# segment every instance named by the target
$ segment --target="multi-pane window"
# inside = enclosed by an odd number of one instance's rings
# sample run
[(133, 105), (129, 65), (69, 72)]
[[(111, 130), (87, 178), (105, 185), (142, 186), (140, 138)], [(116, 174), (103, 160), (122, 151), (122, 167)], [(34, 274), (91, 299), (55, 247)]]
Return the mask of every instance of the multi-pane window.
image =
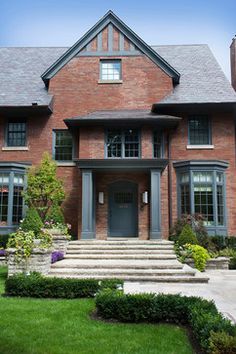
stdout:
[(189, 173), (182, 173), (180, 176), (180, 203), (181, 215), (190, 214), (190, 194), (189, 177)]
[(7, 146), (11, 147), (17, 147), (26, 146), (26, 122), (8, 122), (6, 136), (7, 134), (6, 138)]
[(154, 154), (154, 158), (161, 158), (162, 156), (162, 136), (161, 132), (154, 132), (153, 137), (153, 146)]
[(121, 60), (101, 60), (100, 63), (100, 79), (104, 81), (114, 81), (121, 80)]
[(19, 173), (11, 171), (13, 172), (6, 172), (0, 173), (0, 226), (9, 226), (19, 224), (19, 223), (23, 216), (23, 197), (22, 193), (24, 188), (24, 174)]
[(4, 226), (7, 225), (8, 211), (8, 205), (9, 187), (9, 174), (1, 173), (0, 174), (0, 226)]
[(136, 129), (130, 129), (122, 130), (117, 129), (113, 130), (108, 130), (106, 143), (107, 155), (108, 158), (139, 158), (140, 144), (139, 131)]
[(206, 145), (211, 144), (210, 127), (209, 120), (208, 116), (191, 116), (193, 117), (189, 117), (188, 125), (189, 137), (189, 144), (192, 145)]
[(210, 172), (193, 172), (194, 197), (194, 203), (195, 213), (203, 215), (204, 219), (204, 223), (209, 226), (214, 224), (214, 219), (213, 184), (213, 174)]
[(216, 226), (225, 226), (225, 212), (224, 189), (224, 173), (217, 171), (188, 171), (179, 174), (179, 202), (180, 214), (201, 214), (204, 218), (204, 224), (209, 227)]
[(56, 161), (72, 161), (73, 149), (73, 140), (71, 135), (69, 131), (67, 130), (57, 130), (59, 131), (54, 131), (54, 157)]

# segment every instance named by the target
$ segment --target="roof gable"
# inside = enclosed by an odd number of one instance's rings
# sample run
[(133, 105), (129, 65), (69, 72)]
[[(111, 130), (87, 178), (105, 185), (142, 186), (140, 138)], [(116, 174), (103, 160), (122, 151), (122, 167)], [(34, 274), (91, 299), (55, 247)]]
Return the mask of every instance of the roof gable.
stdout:
[[(180, 74), (165, 60), (154, 50), (148, 45), (135, 33), (122, 21), (111, 11), (108, 11), (95, 25), (57, 60), (42, 74), (42, 80), (46, 83), (63, 67), (74, 57), (77, 55), (89, 54), (85, 52), (89, 50), (89, 46), (95, 37), (99, 35), (107, 26), (109, 32), (109, 29), (112, 26), (121, 33), (132, 44), (131, 49), (138, 53), (139, 51), (143, 53), (148, 57), (168, 75), (173, 79), (174, 83), (179, 83)], [(112, 52), (114, 56), (114, 52), (112, 51)]]

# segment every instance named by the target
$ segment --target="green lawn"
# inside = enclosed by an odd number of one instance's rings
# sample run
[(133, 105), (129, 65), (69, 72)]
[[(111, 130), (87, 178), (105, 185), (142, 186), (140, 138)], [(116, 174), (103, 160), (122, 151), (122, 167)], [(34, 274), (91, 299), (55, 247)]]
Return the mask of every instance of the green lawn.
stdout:
[[(88, 354), (162, 354), (186, 354), (195, 353), (192, 349), (185, 330), (179, 327), (170, 325), (130, 324), (115, 324), (105, 323), (91, 319), (90, 314), (94, 309), (94, 299), (66, 300), (51, 300), (19, 298), (8, 298), (0, 297), (1, 318), (0, 325), (0, 354), (7, 354)], [(0, 267), (0, 290), (2, 294), (4, 290), (4, 281), (6, 274), (6, 269)]]

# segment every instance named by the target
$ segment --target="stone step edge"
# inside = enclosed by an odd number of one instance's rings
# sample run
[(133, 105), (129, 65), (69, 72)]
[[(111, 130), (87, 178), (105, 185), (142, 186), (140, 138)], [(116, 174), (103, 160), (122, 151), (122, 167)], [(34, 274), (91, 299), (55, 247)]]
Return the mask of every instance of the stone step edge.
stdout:
[(166, 257), (162, 256), (164, 255), (142, 254), (138, 255), (138, 254), (133, 255), (129, 254), (119, 255), (121, 254), (109, 254), (111, 255), (105, 254), (78, 254), (74, 253), (76, 254), (65, 254), (64, 259), (113, 259), (125, 259), (136, 260), (140, 259), (146, 260), (150, 259), (163, 260), (172, 260), (177, 259), (176, 255), (166, 255)]
[[(188, 276), (172, 276), (174, 277), (168, 276), (157, 277), (155, 276), (121, 276), (120, 279), (126, 281), (133, 281), (138, 282), (142, 281), (155, 282), (163, 282), (169, 283), (173, 282), (174, 283), (178, 282), (199, 283), (206, 283), (210, 280), (209, 279), (208, 277)], [(107, 276), (95, 276), (97, 277), (92, 276), (90, 277), (86, 276), (86, 278), (84, 276), (76, 275), (78, 276), (73, 275), (67, 276), (69, 275), (62, 276), (64, 275), (58, 273), (58, 277), (65, 278), (85, 279), (95, 279), (99, 280), (106, 279), (113, 279), (117, 277)], [(53, 273), (53, 275), (49, 273), (48, 276), (52, 276), (57, 277), (57, 275)]]
[(92, 268), (88, 269), (82, 268), (78, 269), (72, 268), (51, 268), (50, 273), (66, 274), (70, 273), (73, 275), (86, 275), (86, 274), (95, 276), (98, 275), (116, 275), (120, 274), (127, 275), (150, 275), (154, 276), (159, 275), (157, 276), (164, 275), (170, 275), (168, 276), (178, 275), (182, 276), (185, 275), (189, 275), (194, 276), (197, 272), (194, 270), (172, 269), (131, 269), (133, 268), (128, 269), (124, 269), (116, 268), (112, 269), (102, 268), (95, 269)]
[(90, 265), (79, 264), (63, 265), (55, 265), (56, 263), (52, 265), (51, 264), (51, 269), (82, 269), (86, 266), (87, 269), (94, 269), (95, 271), (98, 269), (105, 269), (109, 266), (109, 269), (115, 269), (113, 268), (120, 269), (141, 269), (139, 270), (146, 269), (154, 270), (157, 269), (168, 269), (172, 270), (179, 269), (183, 269), (183, 265), (181, 264), (171, 264), (163, 265), (163, 264), (148, 266), (140, 266), (114, 265), (115, 266), (109, 265), (97, 265), (98, 266)]

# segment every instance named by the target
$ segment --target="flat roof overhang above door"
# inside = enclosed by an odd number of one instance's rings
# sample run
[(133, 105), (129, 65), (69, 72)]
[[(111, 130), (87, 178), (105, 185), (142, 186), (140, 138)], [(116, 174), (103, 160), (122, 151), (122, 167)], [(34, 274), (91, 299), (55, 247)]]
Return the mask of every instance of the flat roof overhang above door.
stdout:
[(121, 159), (117, 158), (117, 159), (108, 158), (106, 159), (74, 159), (80, 169), (92, 170), (97, 172), (101, 171), (120, 171), (125, 172), (123, 171), (146, 172), (157, 169), (161, 171), (164, 170), (168, 163), (168, 159), (134, 159), (127, 158)]
[(180, 117), (170, 115), (156, 114), (148, 110), (118, 110), (114, 111), (101, 111), (93, 112), (87, 115), (83, 116), (79, 116), (63, 120), (69, 128), (78, 128), (82, 126), (99, 126), (97, 125), (106, 126), (113, 126), (130, 125), (134, 126), (153, 125), (158, 125), (158, 127), (163, 127), (172, 128), (176, 127), (182, 118)]

